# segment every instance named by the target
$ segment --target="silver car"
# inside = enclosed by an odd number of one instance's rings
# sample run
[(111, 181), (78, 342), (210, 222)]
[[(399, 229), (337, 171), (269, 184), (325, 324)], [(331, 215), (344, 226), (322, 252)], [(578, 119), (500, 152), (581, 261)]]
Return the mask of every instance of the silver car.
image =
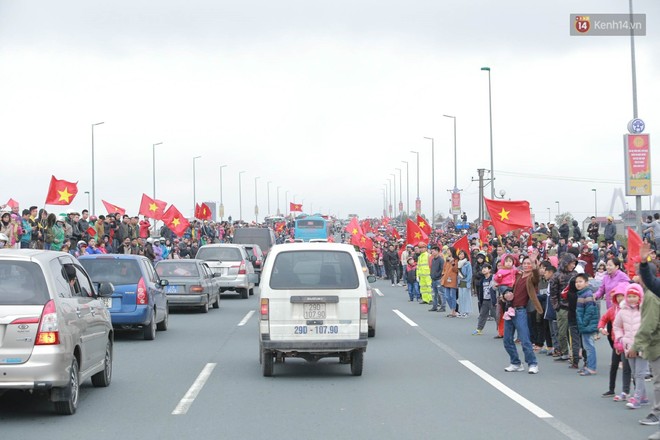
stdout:
[(195, 257), (205, 261), (219, 280), (220, 288), (221, 293), (231, 290), (239, 294), (241, 298), (246, 299), (254, 293), (254, 288), (260, 277), (256, 274), (252, 264), (254, 257), (249, 257), (244, 246), (233, 244), (209, 244), (200, 247)]
[(49, 396), (57, 413), (67, 415), (74, 414), (78, 406), (80, 385), (90, 377), (95, 387), (106, 387), (111, 383), (113, 354), (113, 328), (105, 300), (111, 297), (114, 288), (110, 283), (102, 283), (97, 290), (82, 266), (70, 255), (63, 252), (31, 250), (0, 250), (0, 390), (22, 390), (42, 393)]
[(156, 264), (155, 269), (160, 278), (167, 280), (169, 284), (164, 287), (169, 307), (191, 307), (198, 308), (204, 313), (208, 313), (210, 307), (219, 308), (220, 294), (219, 278), (211, 270), (203, 260), (195, 259), (181, 259), (171, 260), (162, 260)]

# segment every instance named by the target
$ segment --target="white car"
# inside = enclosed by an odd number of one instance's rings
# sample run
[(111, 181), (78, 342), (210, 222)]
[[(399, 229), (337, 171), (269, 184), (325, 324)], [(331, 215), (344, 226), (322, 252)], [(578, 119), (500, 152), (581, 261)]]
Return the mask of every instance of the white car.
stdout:
[(357, 255), (351, 245), (332, 243), (293, 243), (286, 246), (277, 246), (273, 248), (262, 273), (260, 301), (259, 338), (260, 359), (263, 376), (272, 376), (275, 361), (281, 362), (287, 357), (299, 357), (313, 362), (326, 357), (337, 357), (341, 363), (350, 363), (352, 375), (358, 376), (362, 374), (364, 353), (367, 347), (368, 333), (368, 304), (367, 279), (364, 275)]

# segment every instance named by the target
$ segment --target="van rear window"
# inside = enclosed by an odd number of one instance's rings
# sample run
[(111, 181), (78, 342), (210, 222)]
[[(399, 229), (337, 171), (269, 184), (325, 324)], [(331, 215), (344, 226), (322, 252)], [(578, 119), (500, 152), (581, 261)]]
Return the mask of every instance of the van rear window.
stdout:
[(298, 251), (282, 252), (277, 255), (271, 273), (269, 287), (276, 290), (331, 289), (356, 289), (359, 285), (358, 276), (352, 256), (348, 252), (338, 251), (311, 251)]
[(242, 261), (242, 256), (240, 250), (234, 247), (204, 247), (200, 248), (195, 258), (208, 261)]
[(100, 258), (98, 259), (83, 259), (78, 260), (88, 273), (92, 281), (96, 283), (109, 282), (116, 286), (119, 285), (129, 285), (138, 284), (142, 274), (138, 260), (128, 259)]
[(36, 263), (23, 261), (0, 261), (0, 305), (43, 305), (50, 299), (46, 282), (40, 266)]

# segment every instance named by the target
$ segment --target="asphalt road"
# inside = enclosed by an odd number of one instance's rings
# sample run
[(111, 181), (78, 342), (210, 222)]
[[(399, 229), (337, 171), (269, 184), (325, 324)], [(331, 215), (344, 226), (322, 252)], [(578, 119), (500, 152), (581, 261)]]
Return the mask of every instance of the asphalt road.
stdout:
[(204, 314), (193, 312), (172, 313), (169, 331), (158, 333), (155, 341), (143, 341), (138, 333), (121, 333), (116, 336), (113, 383), (107, 389), (93, 389), (91, 382), (83, 385), (78, 413), (71, 417), (53, 415), (51, 403), (27, 394), (10, 392), (0, 396), (0, 438), (189, 439), (280, 439), (303, 438), (326, 439), (345, 437), (373, 439), (501, 438), (512, 439), (644, 439), (657, 428), (638, 425), (637, 420), (645, 416), (648, 409), (628, 410), (623, 404), (599, 397), (608, 388), (609, 346), (603, 338), (597, 343), (599, 375), (581, 378), (564, 364), (541, 355), (539, 375), (503, 372), (509, 361), (500, 340), (494, 340), (494, 322), (487, 322), (484, 336), (471, 336), (477, 318), (453, 319), (427, 311), (428, 306), (408, 302), (404, 289), (378, 281), (375, 285), (384, 296), (378, 298), (377, 336), (369, 341), (363, 377), (351, 377), (349, 367), (329, 358), (314, 364), (296, 359), (275, 365), (275, 377), (263, 378), (258, 360), (257, 315), (258, 295), (245, 300), (223, 296), (220, 309)]

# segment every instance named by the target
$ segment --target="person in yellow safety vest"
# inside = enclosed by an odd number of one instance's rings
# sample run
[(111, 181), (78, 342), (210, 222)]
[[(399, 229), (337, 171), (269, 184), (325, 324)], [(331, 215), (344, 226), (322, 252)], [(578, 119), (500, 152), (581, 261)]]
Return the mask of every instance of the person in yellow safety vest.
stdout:
[(432, 282), (430, 274), (430, 269), (427, 246), (426, 242), (419, 242), (418, 246), (421, 249), (421, 253), (418, 258), (417, 265), (417, 276), (419, 280), (419, 286), (423, 305), (424, 304), (431, 304), (433, 298), (431, 286)]

